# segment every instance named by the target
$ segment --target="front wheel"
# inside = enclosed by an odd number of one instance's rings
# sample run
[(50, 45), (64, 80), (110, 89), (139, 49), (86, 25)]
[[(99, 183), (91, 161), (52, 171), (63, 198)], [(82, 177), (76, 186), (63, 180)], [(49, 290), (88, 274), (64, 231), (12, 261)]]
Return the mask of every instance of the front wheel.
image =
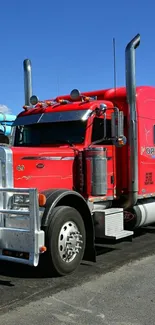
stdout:
[(55, 272), (60, 275), (65, 275), (70, 273), (74, 271), (79, 265), (82, 259), (84, 254), (86, 238), (84, 222), (79, 212), (75, 209), (71, 207), (65, 206), (59, 206), (54, 209), (50, 218), (50, 222), (46, 233), (46, 237), (47, 253), (48, 263), (47, 267)]

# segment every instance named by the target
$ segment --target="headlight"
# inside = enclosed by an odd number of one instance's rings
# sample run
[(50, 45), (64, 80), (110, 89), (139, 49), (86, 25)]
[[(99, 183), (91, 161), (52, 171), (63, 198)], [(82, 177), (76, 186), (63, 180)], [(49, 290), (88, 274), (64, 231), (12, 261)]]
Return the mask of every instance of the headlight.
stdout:
[[(24, 208), (29, 208), (30, 200), (29, 194), (27, 193), (22, 194), (18, 193), (11, 195), (7, 200), (8, 204), (7, 204), (9, 209), (15, 209), (13, 210)], [(38, 193), (38, 201), (39, 207), (44, 207), (46, 203), (46, 197), (45, 195), (40, 193), (39, 195)]]
[(25, 194), (13, 194), (9, 199), (9, 204), (8, 204), (11, 209), (16, 209), (16, 207), (27, 207), (29, 204), (29, 195)]
[(13, 197), (13, 204), (24, 205), (28, 205), (29, 203), (29, 196), (28, 195), (20, 194), (14, 194)]

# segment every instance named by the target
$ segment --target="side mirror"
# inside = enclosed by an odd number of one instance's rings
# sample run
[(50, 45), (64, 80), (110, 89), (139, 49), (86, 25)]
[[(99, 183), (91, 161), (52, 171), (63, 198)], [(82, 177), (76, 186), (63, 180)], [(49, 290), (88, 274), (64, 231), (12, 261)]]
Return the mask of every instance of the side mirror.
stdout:
[(124, 135), (124, 115), (122, 111), (119, 111), (116, 107), (113, 113), (112, 112), (111, 126), (112, 136), (114, 145), (118, 146), (116, 147), (121, 147), (126, 144), (126, 137)]
[(124, 116), (123, 112), (118, 110), (119, 109), (115, 109), (115, 110), (112, 114), (112, 129), (111, 127), (112, 131), (112, 137), (114, 138), (118, 138), (123, 135), (124, 135)]

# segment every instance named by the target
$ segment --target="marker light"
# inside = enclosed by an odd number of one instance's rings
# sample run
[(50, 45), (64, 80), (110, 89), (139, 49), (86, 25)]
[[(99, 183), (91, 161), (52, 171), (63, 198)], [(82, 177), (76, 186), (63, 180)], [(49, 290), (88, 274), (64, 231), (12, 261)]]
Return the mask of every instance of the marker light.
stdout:
[(127, 137), (123, 136), (119, 138), (118, 139), (118, 143), (120, 147), (125, 145), (126, 143), (126, 138)]
[(43, 108), (44, 105), (46, 105), (42, 102), (38, 102), (38, 105), (37, 106), (41, 108)]
[(41, 246), (40, 249), (40, 253), (45, 253), (47, 250), (46, 246)]
[(39, 101), (38, 97), (34, 95), (30, 97), (30, 102), (33, 106), (36, 105)]
[(91, 100), (91, 98), (89, 97), (85, 97), (83, 98), (85, 102), (86, 100), (87, 102)]
[(52, 106), (53, 102), (51, 101), (46, 101), (46, 103), (48, 106)]
[(72, 100), (76, 100), (80, 99), (81, 95), (80, 91), (77, 89), (73, 89), (70, 94), (70, 96)]
[(69, 102), (66, 100), (62, 99), (58, 99), (58, 102), (61, 104), (67, 104)]
[(25, 106), (24, 104), (23, 109), (27, 111), (30, 107), (26, 105)]
[(125, 145), (126, 145), (127, 141), (127, 139), (124, 135), (122, 136), (118, 137), (120, 138), (114, 139), (113, 144), (117, 147), (121, 147)]

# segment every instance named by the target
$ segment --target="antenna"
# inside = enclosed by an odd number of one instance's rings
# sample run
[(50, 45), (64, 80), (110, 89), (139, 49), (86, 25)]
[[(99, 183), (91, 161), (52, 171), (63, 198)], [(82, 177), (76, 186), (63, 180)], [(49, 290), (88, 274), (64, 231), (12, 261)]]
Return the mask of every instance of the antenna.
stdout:
[(114, 83), (115, 97), (115, 101), (116, 99), (116, 49), (115, 38), (113, 38), (113, 54), (114, 68)]
[(60, 94), (60, 91), (59, 93), (60, 89), (59, 76), (58, 74), (57, 79), (57, 96), (61, 95)]

